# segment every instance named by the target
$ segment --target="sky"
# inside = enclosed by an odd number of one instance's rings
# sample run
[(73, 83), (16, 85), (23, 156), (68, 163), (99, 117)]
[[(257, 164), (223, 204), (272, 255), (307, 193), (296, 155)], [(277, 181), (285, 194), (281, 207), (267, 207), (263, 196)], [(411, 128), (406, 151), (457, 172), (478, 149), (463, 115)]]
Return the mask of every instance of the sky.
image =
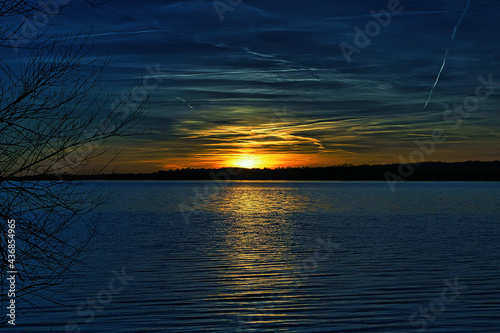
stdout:
[[(117, 140), (109, 142), (123, 152), (113, 165), (120, 172), (146, 172), (187, 167), (257, 167), (324, 166), (348, 163), (356, 164), (398, 163), (420, 155), (415, 150), (423, 151), (416, 142), (434, 142), (432, 149), (424, 152), (425, 161), (499, 160), (500, 52), (500, 2), (491, 0), (400, 0), (318, 1), (249, 0), (193, 1), (114, 0), (96, 9), (83, 4), (67, 10), (54, 32), (61, 36), (73, 36), (80, 32), (91, 33), (91, 41), (95, 46), (90, 56), (111, 56), (104, 77), (110, 91), (121, 97), (147, 78), (150, 107), (146, 118), (138, 127), (151, 133), (131, 140)], [(432, 137), (436, 130), (441, 132), (441, 141)], [(480, 100), (475, 96), (478, 85), (483, 96)], [(435, 87), (428, 105), (424, 108), (435, 82)], [(448, 47), (449, 51), (443, 68), (443, 60)], [(471, 112), (464, 112), (464, 102)]]

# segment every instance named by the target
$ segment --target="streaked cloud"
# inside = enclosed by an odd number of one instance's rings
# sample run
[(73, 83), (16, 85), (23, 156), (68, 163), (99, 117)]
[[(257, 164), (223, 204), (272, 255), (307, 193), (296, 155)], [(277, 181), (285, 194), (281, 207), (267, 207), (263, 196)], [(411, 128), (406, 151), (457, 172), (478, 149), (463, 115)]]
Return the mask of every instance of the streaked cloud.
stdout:
[[(478, 76), (491, 74), (500, 82), (500, 44), (495, 42), (500, 26), (500, 4), (483, 0), (473, 1), (456, 38), (437, 87), (426, 110), (422, 110), (454, 28), (466, 2), (450, 0), (400, 2), (406, 7), (350, 64), (346, 63), (338, 44), (353, 39), (355, 26), (362, 27), (373, 18), (370, 12), (387, 8), (387, 1), (254, 1), (237, 6), (220, 21), (210, 1), (140, 1), (125, 0), (111, 2), (95, 12), (81, 9), (69, 12), (58, 28), (60, 37), (75, 35), (93, 25), (91, 38), (95, 45), (92, 56), (110, 54), (111, 59), (106, 78), (110, 89), (120, 94), (135, 86), (147, 66), (161, 66), (163, 82), (151, 94), (151, 111), (142, 126), (153, 131), (150, 136), (124, 143), (116, 142), (123, 148), (121, 169), (152, 171), (162, 167), (193, 167), (225, 164), (239, 155), (252, 155), (276, 166), (277, 162), (298, 165), (325, 165), (341, 163), (397, 163), (397, 155), (413, 150), (413, 139), (429, 136), (433, 129), (447, 127), (442, 119), (443, 103), (453, 104), (474, 93)], [(447, 130), (448, 140), (432, 157), (437, 160), (498, 159), (499, 92), (483, 103), (474, 117), (466, 120), (459, 131)], [(287, 114), (279, 113), (285, 107)]]

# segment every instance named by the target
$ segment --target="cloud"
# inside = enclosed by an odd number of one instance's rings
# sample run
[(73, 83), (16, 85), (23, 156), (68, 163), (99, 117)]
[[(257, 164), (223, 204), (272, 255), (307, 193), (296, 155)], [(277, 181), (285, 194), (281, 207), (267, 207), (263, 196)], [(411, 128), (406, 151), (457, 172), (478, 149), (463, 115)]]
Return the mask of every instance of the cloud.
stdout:
[[(386, 9), (387, 1), (262, 1), (246, 2), (225, 13), (225, 21), (220, 21), (211, 1), (126, 1), (110, 2), (95, 12), (87, 11), (70, 12), (55, 29), (58, 36), (75, 35), (93, 26), (91, 37), (95, 46), (90, 56), (112, 55), (106, 78), (110, 91), (121, 94), (134, 87), (147, 66), (160, 66), (163, 72), (161, 85), (152, 91), (149, 118), (141, 125), (154, 133), (135, 144), (127, 143), (136, 158), (171, 165), (195, 163), (197, 155), (206, 162), (211, 153), (222, 159), (225, 154), (237, 154), (238, 150), (251, 148), (266, 153), (294, 153), (319, 157), (310, 161), (327, 164), (345, 161), (372, 162), (393, 162), (398, 153), (412, 148), (412, 139), (429, 135), (433, 129), (445, 126), (438, 115), (443, 111), (440, 103), (461, 102), (465, 96), (474, 93), (477, 76), (491, 74), (500, 81), (500, 44), (494, 42), (500, 25), (497, 15), (500, 5), (481, 0), (474, 1), (456, 39), (432, 99), (425, 111), (421, 110), (443, 59), (439, 56), (449, 43), (450, 33), (457, 22), (457, 14), (463, 10), (462, 2), (448, 0), (404, 2), (405, 10), (391, 21), (350, 64), (346, 63), (339, 46), (342, 41), (353, 41), (356, 26), (361, 28), (373, 18), (369, 11)], [(483, 104), (474, 121), (463, 127), (461, 135), (482, 146), (500, 124), (499, 118), (491, 119), (498, 107), (499, 99), (493, 97)], [(459, 156), (460, 148), (444, 148), (442, 157)], [(291, 118), (276, 116), (275, 111), (286, 107)], [(493, 150), (489, 145), (483, 156), (492, 156)], [(466, 158), (472, 150), (462, 152)]]

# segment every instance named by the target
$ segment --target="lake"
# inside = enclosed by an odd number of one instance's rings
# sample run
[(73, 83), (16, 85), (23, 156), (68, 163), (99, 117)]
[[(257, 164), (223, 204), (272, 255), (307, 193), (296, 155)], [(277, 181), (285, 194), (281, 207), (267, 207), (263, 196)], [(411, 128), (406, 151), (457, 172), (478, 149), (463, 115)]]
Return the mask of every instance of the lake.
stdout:
[(14, 331), (27, 332), (69, 332), (411, 332), (500, 332), (500, 183), (430, 182), (398, 184), (393, 194), (384, 182), (223, 182), (186, 182), (99, 182), (86, 185), (114, 193), (114, 197), (102, 209), (102, 234), (95, 239), (96, 250), (89, 254), (88, 267), (79, 268), (79, 279), (74, 281), (72, 289), (58, 296), (64, 305), (46, 303), (38, 314), (31, 312), (18, 316)]

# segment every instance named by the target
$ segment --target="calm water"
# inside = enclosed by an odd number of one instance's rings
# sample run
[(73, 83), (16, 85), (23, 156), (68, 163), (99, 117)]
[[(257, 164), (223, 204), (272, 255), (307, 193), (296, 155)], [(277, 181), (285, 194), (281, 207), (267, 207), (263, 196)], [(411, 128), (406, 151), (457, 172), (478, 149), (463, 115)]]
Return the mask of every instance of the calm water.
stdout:
[[(420, 332), (500, 332), (500, 183), (401, 183), (393, 194), (385, 183), (297, 182), (232, 182), (221, 188), (216, 183), (196, 182), (103, 182), (97, 184), (117, 195), (103, 209), (103, 234), (95, 240), (101, 248), (90, 255), (88, 268), (80, 268), (80, 277), (71, 291), (59, 296), (66, 305), (45, 304), (39, 315), (31, 313), (18, 317), (15, 332), (63, 332), (69, 322), (82, 332)], [(197, 212), (183, 214), (178, 210), (185, 209), (196, 204)], [(114, 276), (126, 274), (122, 284)]]

